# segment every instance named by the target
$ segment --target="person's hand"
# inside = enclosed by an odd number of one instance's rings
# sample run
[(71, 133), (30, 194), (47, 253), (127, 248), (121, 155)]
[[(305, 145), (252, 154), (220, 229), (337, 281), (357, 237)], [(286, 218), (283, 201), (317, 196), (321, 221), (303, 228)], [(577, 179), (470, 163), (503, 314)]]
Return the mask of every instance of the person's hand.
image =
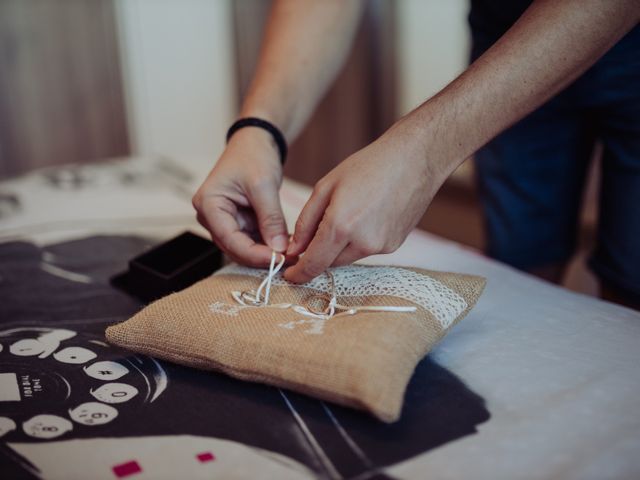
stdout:
[(282, 253), (287, 249), (288, 235), (278, 193), (282, 180), (282, 169), (277, 149), (269, 133), (258, 128), (248, 127), (237, 131), (231, 139), (222, 155), (193, 198), (193, 205), (197, 212), (197, 219), (210, 233), (213, 240), (224, 252), (236, 262), (255, 267), (264, 267), (270, 263), (272, 249)]
[(446, 176), (445, 169), (427, 161), (424, 150), (405, 133), (392, 128), (372, 144), (350, 156), (317, 183), (310, 198), (304, 207), (297, 221), (294, 235), (286, 254), (298, 255), (305, 251), (297, 263), (286, 270), (284, 275), (287, 280), (297, 283), (303, 283), (321, 274), (329, 267), (350, 264), (369, 255), (395, 252), (418, 222)]

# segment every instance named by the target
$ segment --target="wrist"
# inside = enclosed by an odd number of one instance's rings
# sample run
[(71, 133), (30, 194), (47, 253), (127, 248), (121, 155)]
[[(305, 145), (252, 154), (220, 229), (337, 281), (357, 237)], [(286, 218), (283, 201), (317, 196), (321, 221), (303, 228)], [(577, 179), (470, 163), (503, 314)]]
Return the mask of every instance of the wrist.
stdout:
[[(272, 167), (281, 169), (282, 165), (280, 161), (280, 156), (278, 148), (271, 134), (263, 129), (256, 127), (247, 127), (237, 130), (227, 143), (227, 148), (237, 152), (240, 157), (248, 159), (255, 158), (262, 160), (266, 160)], [(252, 152), (247, 155), (247, 151)]]
[(399, 138), (398, 142), (405, 148), (410, 150), (413, 155), (417, 155), (420, 161), (432, 179), (442, 183), (466, 160), (469, 155), (466, 151), (467, 147), (466, 143), (457, 132), (455, 122), (444, 122), (442, 113), (438, 113), (437, 105), (431, 105), (427, 102), (417, 109), (406, 115), (396, 122), (392, 127)]
[(235, 134), (244, 129), (251, 128), (262, 130), (264, 132), (269, 134), (273, 145), (275, 145), (279, 155), (280, 162), (283, 166), (287, 158), (288, 146), (285, 138), (279, 128), (272, 123), (264, 119), (256, 117), (244, 117), (239, 119), (231, 125), (227, 132), (226, 138), (227, 144), (235, 135)]
[(248, 118), (250, 117), (259, 118), (269, 122), (278, 128), (284, 136), (286, 141), (290, 143), (292, 140), (290, 137), (290, 117), (292, 116), (286, 113), (283, 108), (272, 108), (262, 105), (254, 105), (252, 102), (246, 101), (241, 110), (238, 118)]
[(430, 182), (440, 186), (453, 172), (462, 161), (456, 163), (455, 156), (444, 146), (433, 125), (429, 122), (420, 122), (411, 113), (398, 120), (381, 138), (387, 137), (391, 140), (396, 156), (411, 164), (409, 168), (413, 171), (422, 173)]

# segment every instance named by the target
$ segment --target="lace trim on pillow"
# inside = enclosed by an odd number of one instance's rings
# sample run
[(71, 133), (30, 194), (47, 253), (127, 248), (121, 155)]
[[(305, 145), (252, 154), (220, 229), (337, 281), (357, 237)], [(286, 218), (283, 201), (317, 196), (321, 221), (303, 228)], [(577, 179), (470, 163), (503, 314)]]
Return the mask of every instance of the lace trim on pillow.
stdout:
[[(382, 295), (386, 295), (404, 299), (421, 306), (432, 314), (444, 329), (448, 328), (451, 324), (468, 306), (464, 298), (442, 283), (428, 276), (409, 270), (397, 267), (375, 267), (353, 265), (330, 269), (334, 278), (337, 297), (352, 297)], [(280, 273), (272, 278), (271, 286), (291, 286), (315, 290), (330, 294), (331, 288), (327, 275), (322, 275), (304, 284), (296, 285), (285, 280)], [(267, 277), (267, 270), (257, 269), (231, 264), (218, 271), (213, 275), (226, 274), (242, 275), (260, 278)]]

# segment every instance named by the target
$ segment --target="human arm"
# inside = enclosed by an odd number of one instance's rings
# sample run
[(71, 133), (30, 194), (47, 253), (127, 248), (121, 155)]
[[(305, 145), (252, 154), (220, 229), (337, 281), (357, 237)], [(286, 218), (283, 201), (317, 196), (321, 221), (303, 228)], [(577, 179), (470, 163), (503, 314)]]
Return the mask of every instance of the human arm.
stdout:
[[(280, 0), (275, 2), (267, 25), (264, 43), (254, 78), (241, 108), (240, 117), (259, 117), (276, 125), (290, 142), (298, 135), (343, 64), (355, 33), (363, 6), (363, 1), (329, 0)], [(215, 243), (233, 259), (242, 263), (255, 266), (264, 266), (269, 263), (272, 249), (283, 251), (287, 248), (288, 237), (278, 193), (282, 180), (282, 169), (276, 145), (268, 132), (256, 127), (245, 127), (235, 133), (218, 161), (193, 198), (198, 220), (210, 233)]]
[(285, 278), (295, 282), (304, 282), (323, 272), (328, 266), (350, 263), (371, 254), (391, 252), (399, 246), (419, 220), (442, 183), (462, 162), (493, 137), (532, 111), (571, 83), (637, 24), (640, 16), (640, 3), (636, 0), (536, 0), (501, 39), (463, 73), (438, 94), (398, 121), (376, 141), (348, 158), (320, 181), (300, 215), (288, 253), (294, 256), (306, 251), (297, 264), (285, 271)]

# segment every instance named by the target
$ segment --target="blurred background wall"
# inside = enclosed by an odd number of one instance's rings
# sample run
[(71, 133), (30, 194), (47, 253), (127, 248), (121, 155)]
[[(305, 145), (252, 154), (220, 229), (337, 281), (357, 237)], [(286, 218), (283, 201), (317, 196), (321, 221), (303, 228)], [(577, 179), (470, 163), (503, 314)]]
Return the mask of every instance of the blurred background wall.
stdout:
[[(40, 166), (87, 162), (127, 155), (172, 157), (204, 177), (224, 147), (225, 131), (234, 118), (255, 66), (263, 28), (271, 0), (0, 0), (0, 177), (14, 175)], [(312, 185), (337, 163), (381, 134), (394, 120), (414, 108), (453, 79), (467, 65), (470, 39), (467, 23), (468, 0), (370, 0), (348, 62), (300, 138), (292, 145), (285, 173), (293, 179)], [(481, 213), (474, 185), (472, 163), (467, 161), (441, 189), (419, 226), (444, 237), (481, 249), (484, 243)], [(567, 278), (567, 285), (575, 290), (594, 292), (593, 278), (585, 271), (583, 259), (593, 237), (596, 191), (593, 180), (587, 195), (582, 238), (584, 245)]]
[(211, 164), (224, 145), (224, 135), (236, 112), (238, 101), (234, 67), (234, 34), (231, 19), (231, 2), (226, 0), (114, 0), (126, 96), (127, 116), (133, 154), (141, 155), (160, 155), (183, 159), (188, 162)]
[[(133, 153), (184, 157), (195, 162), (209, 161), (221, 151), (226, 128), (233, 119), (252, 74), (270, 1), (266, 0), (181, 0), (115, 0), (127, 103), (128, 121)], [(323, 103), (302, 139), (292, 150), (292, 158), (300, 158), (299, 162), (288, 162), (298, 168), (303, 160), (306, 166), (286, 173), (311, 184), (341, 159), (379, 134), (398, 116), (407, 112), (435, 93), (463, 69), (467, 62), (469, 38), (466, 20), (469, 0), (405, 0), (401, 2), (373, 0), (345, 70)], [(328, 137), (336, 147), (334, 152), (325, 152)], [(362, 87), (377, 82), (377, 86), (369, 93)], [(324, 159), (316, 163), (309, 156)]]
[[(270, 0), (0, 0), (0, 103), (2, 176), (39, 165), (92, 160), (123, 154), (164, 155), (194, 161), (212, 161), (222, 149), (225, 130), (234, 117), (253, 70)], [(404, 114), (438, 90), (465, 67), (469, 42), (466, 25), (467, 0), (370, 0), (367, 15), (346, 68), (316, 116), (324, 119), (305, 131), (307, 138), (323, 138), (324, 145), (329, 134), (338, 147), (329, 162), (335, 163), (379, 134), (400, 114)], [(314, 172), (304, 179), (311, 184), (322, 174), (323, 168), (308, 168)], [(330, 132), (316, 133), (326, 127), (330, 117), (339, 125)], [(54, 148), (54, 137), (65, 140), (67, 148)], [(300, 146), (299, 155), (314, 155), (309, 147)], [(73, 142), (90, 146), (73, 149)]]

